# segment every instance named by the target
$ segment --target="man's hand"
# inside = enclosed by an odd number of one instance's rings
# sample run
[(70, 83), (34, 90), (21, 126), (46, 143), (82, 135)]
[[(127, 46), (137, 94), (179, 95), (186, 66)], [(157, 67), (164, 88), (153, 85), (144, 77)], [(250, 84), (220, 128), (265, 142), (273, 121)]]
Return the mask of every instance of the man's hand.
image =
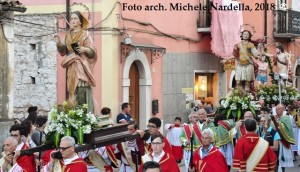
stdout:
[(8, 171), (8, 164), (12, 164), (13, 160), (13, 155), (10, 153), (4, 157), (4, 161), (2, 165), (2, 167), (0, 167), (3, 171)]
[(188, 172), (195, 172), (195, 169), (190, 167), (189, 166)]
[(13, 164), (16, 164), (17, 162), (17, 160), (20, 156), (20, 152), (21, 154), (20, 150), (16, 150), (18, 151), (15, 151), (15, 155), (13, 157)]
[(122, 120), (119, 120), (121, 124), (127, 124), (128, 122), (124, 119), (120, 119)]
[(236, 122), (235, 128), (237, 129), (244, 123), (242, 122), (244, 121), (240, 120)]
[(13, 159), (13, 155), (14, 157), (13, 153), (8, 153), (4, 158), (5, 162), (10, 163), (12, 163)]
[(210, 121), (209, 118), (206, 117), (205, 120), (207, 125), (208, 125)]
[(136, 131), (141, 137), (142, 139), (144, 137), (145, 133), (143, 130), (136, 130)]

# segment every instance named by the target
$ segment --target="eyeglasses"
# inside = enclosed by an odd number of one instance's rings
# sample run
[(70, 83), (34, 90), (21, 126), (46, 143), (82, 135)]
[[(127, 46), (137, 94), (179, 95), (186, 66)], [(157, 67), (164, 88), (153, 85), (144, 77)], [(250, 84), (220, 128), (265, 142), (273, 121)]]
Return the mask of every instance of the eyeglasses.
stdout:
[(210, 140), (212, 138), (208, 137), (202, 137), (203, 140)]
[(11, 134), (11, 137), (19, 137), (19, 135), (15, 134)]
[(150, 144), (155, 145), (159, 145), (163, 143), (161, 142), (153, 142)]
[(147, 128), (158, 128), (154, 125), (147, 125)]
[(67, 147), (60, 147), (57, 149), (64, 151), (69, 148), (73, 146), (69, 146)]

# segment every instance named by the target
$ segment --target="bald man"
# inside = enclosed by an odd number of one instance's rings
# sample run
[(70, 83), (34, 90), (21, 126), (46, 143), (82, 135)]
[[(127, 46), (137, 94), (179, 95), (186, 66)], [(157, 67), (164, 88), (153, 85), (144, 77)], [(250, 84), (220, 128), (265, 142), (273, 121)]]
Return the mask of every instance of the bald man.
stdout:
[(244, 114), (244, 115), (243, 119), (240, 120), (236, 122), (235, 129), (234, 127), (233, 135), (235, 135), (235, 138), (238, 139), (244, 135), (246, 134), (246, 129), (244, 125), (244, 121), (248, 119), (254, 119), (254, 116), (252, 112), (250, 111), (246, 111)]
[(275, 120), (275, 122), (273, 121), (276, 127), (276, 129), (279, 133), (281, 138), (280, 142), (279, 157), (279, 166), (281, 166), (283, 172), (285, 171), (285, 167), (293, 167), (294, 165), (293, 160), (293, 156), (291, 148), (291, 144), (295, 144), (294, 133), (293, 135), (292, 124), (289, 116), (284, 113), (285, 109), (284, 105), (280, 104), (279, 103), (276, 107), (276, 115), (274, 116)]

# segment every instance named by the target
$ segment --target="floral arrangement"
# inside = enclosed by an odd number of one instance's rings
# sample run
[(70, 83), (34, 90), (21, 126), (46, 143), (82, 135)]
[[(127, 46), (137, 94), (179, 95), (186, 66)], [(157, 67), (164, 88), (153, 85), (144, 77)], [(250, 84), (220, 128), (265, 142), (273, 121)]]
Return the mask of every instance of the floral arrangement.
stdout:
[(251, 111), (255, 116), (256, 114), (256, 110), (260, 110), (260, 106), (257, 101), (254, 101), (254, 97), (253, 95), (242, 90), (243, 89), (236, 88), (230, 93), (229, 93), (227, 97), (220, 100), (220, 107), (218, 107), (216, 113), (215, 112), (216, 117), (223, 117), (227, 119), (237, 119), (237, 120), (241, 119), (246, 111)]
[[(258, 98), (260, 99), (264, 99), (265, 103), (271, 105), (271, 104), (275, 104), (275, 105), (279, 103), (279, 90), (278, 85), (274, 84), (269, 86), (267, 85), (263, 85), (259, 87), (258, 88)], [(291, 86), (286, 86), (281, 89), (282, 104), (287, 105), (292, 104), (292, 102), (300, 97), (298, 90), (294, 88)]]
[(62, 105), (55, 105), (49, 113), (48, 119), (50, 123), (46, 126), (45, 131), (47, 133), (46, 140), (50, 140), (54, 141), (54, 145), (57, 147), (62, 136), (72, 136), (76, 138), (78, 144), (83, 144), (83, 140), (84, 134), (89, 134), (93, 130), (99, 129), (98, 122), (99, 124), (99, 119), (95, 115), (90, 112), (87, 112), (88, 105), (84, 104), (81, 106), (75, 106), (65, 100)]

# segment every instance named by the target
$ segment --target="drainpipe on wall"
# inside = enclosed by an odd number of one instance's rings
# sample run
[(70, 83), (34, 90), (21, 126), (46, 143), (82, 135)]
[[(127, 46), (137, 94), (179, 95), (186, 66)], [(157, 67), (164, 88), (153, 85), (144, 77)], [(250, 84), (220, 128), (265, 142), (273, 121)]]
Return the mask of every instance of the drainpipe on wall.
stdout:
[(66, 21), (67, 19), (66, 26), (67, 31), (68, 30), (70, 26), (68, 24), (70, 20), (70, 0), (66, 0)]
[[(94, 28), (94, 0), (92, 0), (92, 10), (91, 14), (92, 20), (92, 28)], [(94, 31), (92, 31), (92, 38), (94, 42)]]
[[(264, 35), (265, 43), (267, 43), (267, 8), (265, 8), (264, 11)], [(264, 3), (264, 7), (267, 7), (268, 3), (267, 5), (267, 0), (265, 0)]]
[[(70, 0), (66, 0), (66, 21), (67, 19), (66, 24), (66, 31), (68, 31), (70, 27), (68, 23), (71, 23), (69, 22), (70, 20)], [(67, 99), (69, 94), (68, 93), (67, 83), (66, 82), (65, 88), (66, 92), (65, 93), (65, 98)], [(67, 71), (66, 73), (66, 80), (67, 78)]]

